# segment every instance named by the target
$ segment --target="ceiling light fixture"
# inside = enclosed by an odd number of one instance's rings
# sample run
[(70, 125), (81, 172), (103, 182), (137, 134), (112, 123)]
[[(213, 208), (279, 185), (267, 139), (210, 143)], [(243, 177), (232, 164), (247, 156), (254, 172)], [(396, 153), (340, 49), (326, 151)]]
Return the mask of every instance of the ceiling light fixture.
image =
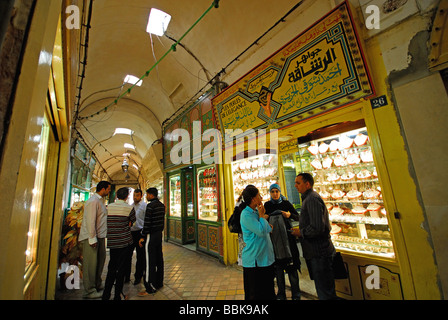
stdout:
[(146, 31), (147, 33), (154, 34), (158, 36), (163, 36), (167, 29), (172, 16), (158, 9), (154, 8), (152, 8), (149, 16), (148, 23)]
[(119, 134), (121, 134), (132, 135), (133, 131), (129, 129), (125, 128), (116, 128), (114, 134), (114, 135)]
[(127, 75), (124, 79), (123, 85), (124, 84), (128, 84), (135, 85), (139, 87), (142, 85), (142, 80), (132, 75)]
[[(164, 55), (160, 58), (157, 61), (150, 69), (146, 71), (144, 75), (142, 75), (141, 79), (149, 76), (152, 70), (156, 68), (159, 63), (167, 57), (169, 53), (176, 50), (176, 45), (180, 43), (203, 18), (214, 8), (219, 8), (219, 0), (213, 0), (213, 2), (211, 5), (201, 16), (179, 39), (176, 43), (172, 45)], [(108, 111), (109, 108), (115, 105), (117, 105), (118, 101), (128, 94), (131, 88), (130, 88), (120, 95), (108, 105), (103, 108), (103, 109), (96, 112), (92, 114), (82, 117), (77, 117), (77, 120), (84, 120), (95, 117), (95, 116)], [(168, 26), (167, 21), (163, 24), (165, 31)], [(85, 69), (81, 76), (84, 77)], [(303, 2), (299, 2), (300, 5)], [(148, 19), (148, 25), (150, 24)], [(86, 64), (86, 61), (83, 62)], [(148, 30), (150, 29), (148, 26)], [(79, 108), (79, 102), (78, 105)]]

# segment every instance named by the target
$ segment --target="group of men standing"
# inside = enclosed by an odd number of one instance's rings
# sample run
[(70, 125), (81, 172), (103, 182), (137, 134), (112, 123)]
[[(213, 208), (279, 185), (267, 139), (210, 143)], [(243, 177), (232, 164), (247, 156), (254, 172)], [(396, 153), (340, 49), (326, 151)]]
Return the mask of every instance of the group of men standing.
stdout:
[[(110, 300), (113, 285), (115, 288), (114, 300), (128, 299), (123, 293), (124, 282), (130, 280), (133, 250), (136, 249), (136, 264), (134, 285), (138, 284), (143, 280), (146, 289), (137, 295), (145, 296), (155, 292), (163, 286), (164, 266), (163, 262), (162, 243), (164, 224), (165, 206), (158, 198), (158, 190), (154, 188), (146, 189), (147, 204), (143, 200), (143, 192), (139, 189), (134, 190), (134, 202), (132, 206), (126, 202), (129, 196), (129, 188), (121, 188), (116, 192), (117, 200), (106, 207), (104, 199), (111, 192), (111, 184), (106, 181), (100, 181), (96, 188), (96, 193), (84, 203), (84, 215), (78, 241), (82, 243), (83, 253), (83, 272), (84, 298)], [(106, 259), (106, 238), (110, 259), (104, 288), (101, 277)]]

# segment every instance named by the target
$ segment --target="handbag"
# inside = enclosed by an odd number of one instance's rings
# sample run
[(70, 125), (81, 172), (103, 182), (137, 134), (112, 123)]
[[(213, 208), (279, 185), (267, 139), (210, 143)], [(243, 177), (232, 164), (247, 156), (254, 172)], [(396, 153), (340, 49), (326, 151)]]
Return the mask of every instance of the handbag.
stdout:
[(230, 233), (242, 233), (242, 227), (241, 229), (240, 219), (242, 210), (246, 207), (246, 205), (243, 201), (241, 204), (235, 207), (233, 212), (231, 216), (228, 221), (228, 225)]
[(334, 279), (347, 279), (348, 277), (348, 273), (346, 269), (345, 264), (343, 260), (342, 256), (340, 252), (336, 252), (335, 256), (333, 257), (333, 261), (332, 265), (333, 269)]

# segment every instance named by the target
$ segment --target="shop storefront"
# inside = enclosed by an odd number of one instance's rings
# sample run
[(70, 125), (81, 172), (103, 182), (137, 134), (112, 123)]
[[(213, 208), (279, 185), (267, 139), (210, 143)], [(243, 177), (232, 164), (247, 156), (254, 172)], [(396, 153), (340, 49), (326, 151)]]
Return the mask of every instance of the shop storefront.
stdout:
[[(296, 152), (283, 155), (282, 162), (285, 173), (287, 168), (293, 168), (296, 174), (304, 172), (311, 172), (315, 181), (314, 188), (321, 196), (326, 204), (332, 224), (332, 239), (336, 248), (352, 253), (361, 253), (377, 257), (389, 259), (395, 256), (381, 188), (366, 127), (363, 127), (319, 138), (311, 141), (300, 143)], [(285, 183), (290, 183), (291, 178), (285, 176)], [(347, 130), (343, 125), (340, 130)]]
[(168, 213), (169, 213), (167, 226), (168, 232), (168, 239), (180, 242), (180, 243), (185, 244), (195, 242), (196, 236), (195, 230), (194, 201), (194, 184), (193, 167), (188, 167), (181, 170), (177, 170), (169, 174), (168, 175), (168, 191), (169, 200), (168, 204), (169, 208)]
[(269, 186), (274, 183), (278, 183), (278, 175), (277, 154), (261, 154), (259, 155), (253, 156), (246, 159), (239, 160), (232, 162), (232, 169), (233, 177), (232, 175), (234, 190), (234, 200), (238, 199), (245, 187), (249, 184), (254, 185), (259, 189), (263, 199), (263, 201), (268, 201), (270, 197), (269, 194)]
[(75, 202), (82, 202), (88, 200), (92, 194), (96, 191), (93, 187), (95, 181), (92, 181), (93, 177), (93, 173), (96, 165), (96, 161), (91, 153), (78, 139), (75, 143), (73, 155), (71, 158), (71, 178), (69, 203), (67, 207), (71, 208)]
[[(314, 189), (323, 197), (328, 209), (332, 225), (331, 236), (337, 251), (341, 252), (349, 274), (348, 279), (335, 281), (338, 295), (347, 299), (405, 299), (413, 296), (412, 280), (396, 202), (398, 197), (393, 190), (391, 173), (383, 155), (390, 150), (382, 144), (392, 132), (392, 127), (380, 132), (381, 121), (390, 121), (381, 114), (391, 105), (384, 84), (375, 85), (381, 75), (381, 66), (373, 62), (375, 75), (369, 71), (370, 61), (364, 56), (363, 47), (355, 27), (353, 13), (348, 3), (344, 2), (300, 35), (256, 67), (212, 100), (219, 130), (223, 132), (234, 132), (235, 139), (242, 138), (246, 157), (237, 158), (235, 149), (232, 157), (224, 158), (238, 161), (226, 161), (224, 167), (226, 188), (234, 186), (233, 197), (226, 198), (226, 208), (232, 208), (245, 185), (252, 184), (258, 186), (265, 201), (269, 198), (268, 188), (271, 183), (279, 182), (285, 195), (300, 212), (301, 200), (299, 194), (294, 187), (294, 179), (299, 172), (311, 172), (315, 179)], [(270, 141), (270, 154), (266, 155), (266, 144), (260, 149), (259, 137), (264, 134), (255, 133), (257, 144), (243, 137), (251, 130), (257, 132), (269, 130), (278, 134), (278, 148)], [(237, 261), (238, 248), (234, 237), (228, 241), (229, 261)], [(231, 210), (226, 210), (226, 219), (230, 218)]]
[[(211, 105), (212, 90), (170, 122), (164, 128), (164, 169), (166, 177), (165, 182), (165, 202), (167, 206), (167, 223), (166, 240), (185, 245), (214, 256), (221, 260), (223, 256), (223, 245), (222, 222), (219, 189), (219, 167), (216, 163), (205, 160), (202, 152), (208, 143), (202, 139), (202, 133), (215, 127)], [(180, 164), (176, 164), (176, 157), (181, 157), (188, 153), (188, 157), (183, 159)], [(179, 131), (175, 129), (184, 129), (183, 133), (189, 133), (178, 140)], [(178, 147), (187, 141), (187, 148)], [(194, 130), (198, 129), (199, 133)]]
[[(336, 281), (337, 292), (341, 297), (356, 299), (404, 299), (404, 294), (397, 254), (406, 254), (401, 248), (397, 248), (394, 233), (399, 233), (400, 229), (394, 229), (390, 220), (395, 218), (389, 211), (388, 202), (393, 201), (383, 187), (382, 171), (377, 169), (383, 165), (374, 159), (375, 141), (362, 119), (337, 123), (330, 126), (318, 129), (280, 145), (280, 149), (284, 150), (280, 157), (283, 185), (293, 185), (295, 176), (302, 172), (310, 172), (314, 177), (315, 183), (314, 188), (322, 197), (327, 207), (332, 228), (331, 237), (336, 250), (342, 253), (349, 273), (349, 279)], [(381, 275), (379, 287), (375, 290), (371, 290), (370, 273), (365, 270), (370, 266), (375, 266)], [(288, 196), (298, 195), (297, 190), (286, 187)], [(351, 115), (362, 116), (360, 108)], [(296, 198), (296, 203), (300, 203), (300, 198)], [(316, 126), (320, 122), (316, 119)]]
[[(5, 105), (13, 111), (3, 119), (10, 124), (5, 129), (0, 172), (2, 203), (1, 251), (2, 257), (0, 269), (0, 300), (39, 300), (54, 299), (59, 252), (59, 235), (64, 216), (63, 208), (67, 205), (68, 177), (70, 158), (70, 128), (69, 124), (70, 114), (69, 104), (65, 97), (67, 92), (63, 82), (66, 58), (63, 51), (64, 35), (64, 31), (61, 26), (61, 4), (46, 2), (35, 2), (32, 6), (17, 4), (12, 8), (11, 16), (2, 4), (2, 14), (10, 23), (8, 29), (14, 41), (2, 42), (2, 56), (6, 56), (17, 48), (23, 47), (21, 54), (16, 54), (7, 64), (3, 64), (2, 78), (11, 79), (1, 82), (8, 84), (1, 93), (10, 101)], [(41, 61), (45, 55), (45, 62)]]

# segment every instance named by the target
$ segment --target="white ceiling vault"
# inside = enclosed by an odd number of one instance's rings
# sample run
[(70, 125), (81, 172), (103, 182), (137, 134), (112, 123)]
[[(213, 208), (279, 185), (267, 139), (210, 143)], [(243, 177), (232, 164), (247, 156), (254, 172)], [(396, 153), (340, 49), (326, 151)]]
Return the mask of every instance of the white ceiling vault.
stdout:
[[(341, 1), (327, 0), (220, 0), (218, 8), (212, 8), (185, 37), (174, 51), (170, 52), (144, 79), (141, 86), (134, 86), (129, 94), (124, 94), (131, 86), (123, 83), (125, 76), (130, 74), (140, 79), (200, 17), (213, 4), (213, 0), (93, 0), (93, 6), (87, 60), (76, 127), (89, 147), (93, 149), (102, 167), (112, 179), (121, 173), (124, 152), (130, 153), (130, 169), (131, 179), (136, 179), (139, 174), (133, 163), (140, 169), (144, 158), (153, 143), (162, 137), (162, 124), (181, 108), (190, 104), (211, 87), (211, 80), (219, 74), (220, 80), (230, 84), (237, 80), (315, 22), (311, 17), (323, 16)], [(171, 21), (164, 36), (149, 35), (146, 30), (150, 8), (157, 8), (171, 15)], [(114, 134), (115, 128), (127, 128), (133, 130), (133, 135)], [(124, 147), (125, 142), (134, 145), (136, 150), (130, 150)], [(123, 94), (116, 105), (113, 101)]]

